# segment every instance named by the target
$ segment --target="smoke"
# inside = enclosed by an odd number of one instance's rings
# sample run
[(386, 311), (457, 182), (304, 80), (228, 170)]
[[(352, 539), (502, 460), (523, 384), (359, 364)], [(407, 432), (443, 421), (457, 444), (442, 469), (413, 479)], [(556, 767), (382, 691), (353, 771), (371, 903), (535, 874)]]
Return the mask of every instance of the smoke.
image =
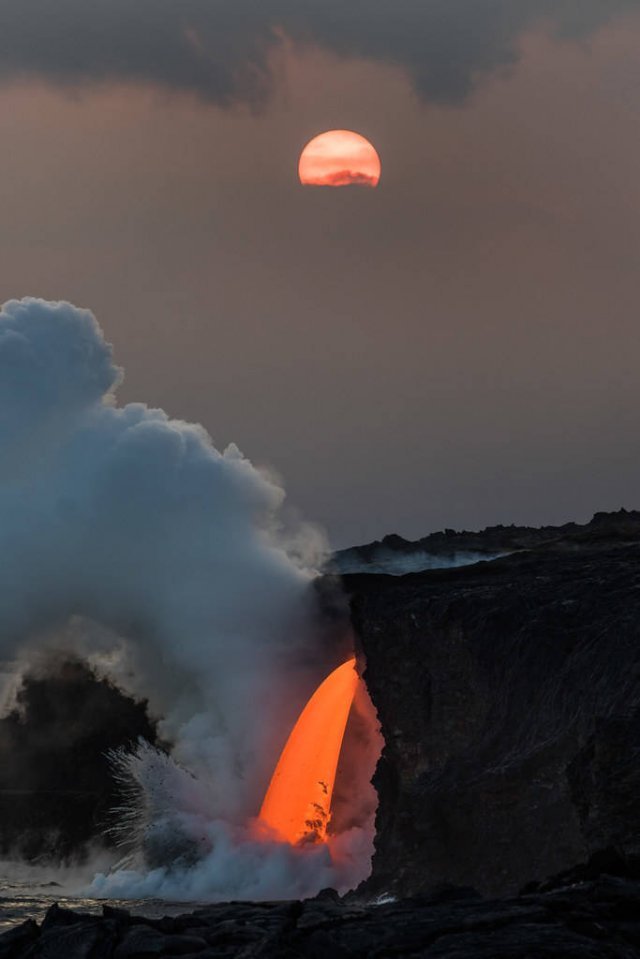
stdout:
[(112, 832), (123, 854), (118, 866), (109, 873), (98, 873), (88, 891), (96, 897), (143, 898), (152, 895), (179, 901), (309, 897), (328, 885), (344, 894), (368, 876), (374, 848), (374, 827), (377, 797), (371, 781), (383, 745), (373, 705), (363, 684), (359, 685), (340, 760), (327, 844), (303, 844), (295, 848), (268, 835), (265, 825), (253, 819), (238, 826), (210, 816), (205, 785), (163, 752), (142, 741), (135, 751), (119, 749), (110, 755), (123, 799), (115, 810)]
[[(285, 884), (290, 895), (306, 868), (318, 879), (327, 849), (303, 860), (285, 848), (269, 854), (269, 845), (237, 844), (238, 836), (256, 810), (274, 763), (275, 749), (324, 663), (313, 626), (310, 584), (316, 557), (304, 555), (306, 547), (317, 549), (318, 535), (299, 524), (291, 531), (283, 520), (284, 491), (272, 478), (254, 467), (233, 445), (219, 453), (203, 428), (171, 419), (163, 412), (137, 403), (118, 408), (114, 394), (123, 376), (93, 314), (64, 302), (51, 303), (29, 298), (6, 303), (0, 313), (0, 551), (8, 558), (0, 584), (0, 659), (31, 660), (34, 650), (60, 637), (126, 690), (147, 698), (162, 739), (172, 745), (172, 759), (164, 766), (147, 750), (130, 757), (129, 764), (145, 796), (164, 791), (164, 814), (151, 816), (157, 834), (198, 834), (203, 844), (190, 864), (189, 889), (209, 895), (204, 877), (213, 873), (194, 859), (213, 854), (224, 866), (226, 896), (238, 887), (234, 875), (254, 874), (253, 892), (274, 894), (280, 887), (274, 860), (297, 862)], [(171, 881), (144, 874), (141, 884), (159, 894)], [(183, 784), (196, 784), (197, 813)], [(295, 543), (295, 556), (286, 550), (287, 543)]]
[(111, 873), (98, 873), (88, 889), (90, 895), (99, 898), (160, 898), (180, 902), (309, 898), (325, 887), (337, 888), (341, 893), (352, 889), (363, 877), (361, 861), (372, 854), (365, 832), (356, 828), (349, 834), (342, 834), (335, 843), (301, 849), (282, 843), (255, 839), (246, 827), (231, 825), (221, 820), (203, 820), (200, 839), (211, 849), (209, 853), (201, 856), (188, 865), (179, 862), (177, 867), (169, 868), (165, 865), (146, 870), (123, 868)]
[[(356, 768), (342, 778), (352, 793), (352, 821), (330, 835), (327, 843), (293, 846), (266, 835), (264, 824), (251, 820), (239, 826), (210, 816), (205, 785), (161, 751), (142, 742), (134, 752), (118, 750), (111, 757), (122, 788), (124, 800), (117, 810), (113, 832), (125, 854), (113, 870), (96, 874), (87, 893), (98, 898), (146, 898), (151, 896), (186, 902), (204, 900), (306, 898), (329, 886), (344, 894), (368, 876), (373, 849), (375, 802), (370, 781), (380, 750), (377, 737), (366, 734), (362, 740), (363, 751), (358, 760), (364, 770)], [(364, 781), (370, 787), (362, 791)]]
[(496, 552), (492, 553), (469, 551), (459, 551), (447, 554), (430, 553), (424, 550), (395, 551), (381, 546), (371, 554), (360, 554), (357, 548), (343, 551), (332, 558), (331, 567), (341, 574), (364, 573), (375, 574), (375, 573), (399, 576), (410, 573), (438, 569), (450, 569), (473, 565), (480, 562), (488, 562), (510, 554), (506, 552)]

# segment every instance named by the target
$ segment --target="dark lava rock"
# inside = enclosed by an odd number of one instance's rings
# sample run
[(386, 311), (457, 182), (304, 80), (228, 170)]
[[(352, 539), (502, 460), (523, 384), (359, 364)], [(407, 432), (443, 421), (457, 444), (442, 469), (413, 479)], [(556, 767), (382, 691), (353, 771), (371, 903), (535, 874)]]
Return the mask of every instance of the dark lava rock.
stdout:
[(164, 955), (165, 937), (158, 931), (143, 924), (135, 924), (128, 929), (124, 937), (114, 952), (114, 959), (134, 959), (134, 957), (152, 957)]
[(47, 910), (42, 923), (42, 930), (45, 932), (55, 927), (74, 925), (84, 922), (95, 922), (95, 918), (93, 915), (62, 907), (55, 903)]
[[(127, 925), (113, 918), (79, 916), (77, 923), (70, 920), (65, 909), (52, 914), (45, 928), (29, 922), (0, 937), (0, 958), (7, 959), (152, 959), (157, 956), (197, 956), (201, 959), (259, 959), (388, 959), (393, 956), (432, 959), (572, 959), (640, 959), (640, 881), (604, 875), (585, 881), (574, 875), (558, 876), (546, 883), (547, 890), (504, 900), (481, 900), (465, 891), (444, 901), (434, 898), (414, 898), (377, 905), (369, 902), (337, 900), (332, 897), (287, 903), (222, 903), (179, 918), (183, 927), (197, 926), (196, 933), (162, 934), (151, 920), (133, 916)], [(598, 864), (593, 861), (580, 869), (593, 872)]]
[(637, 513), (596, 517), (589, 526), (560, 530), (550, 542), (494, 561), (458, 569), (434, 570), (400, 577), (369, 575), (344, 576), (343, 581), (350, 596), (353, 623), (366, 661), (365, 678), (380, 720), (386, 745), (374, 779), (379, 796), (376, 847), (368, 895), (389, 891), (400, 896), (423, 894), (444, 883), (475, 887), (485, 894), (511, 894), (526, 883), (570, 867), (609, 846), (628, 857), (640, 852), (640, 524)]
[(0, 936), (0, 959), (10, 959), (27, 953), (31, 945), (39, 938), (40, 930), (37, 924), (33, 920), (29, 920), (12, 929)]
[(324, 901), (335, 902), (340, 900), (340, 897), (337, 891), (334, 888), (328, 887), (323, 889), (314, 897), (316, 901)]
[(24, 677), (15, 708), (0, 721), (0, 854), (42, 861), (50, 858), (56, 861), (78, 857), (87, 843), (102, 835), (110, 811), (117, 802), (118, 796), (106, 755), (109, 750), (133, 744), (141, 737), (153, 743), (157, 738), (155, 727), (147, 715), (146, 703), (133, 701), (107, 681), (98, 678), (86, 664), (65, 656), (40, 665), (38, 673)]
[(28, 951), (17, 955), (37, 956), (41, 959), (108, 959), (112, 956), (115, 943), (115, 928), (107, 921), (82, 921), (77, 923), (51, 927), (43, 932), (39, 939), (31, 945)]
[(511, 525), (498, 525), (476, 532), (446, 529), (413, 541), (391, 534), (370, 543), (337, 551), (333, 556), (330, 566), (335, 572), (391, 572), (394, 566), (401, 570), (403, 560), (409, 560), (413, 557), (424, 557), (449, 561), (466, 557), (479, 559), (517, 551), (534, 549), (542, 546), (561, 542), (578, 544), (599, 541), (620, 542), (637, 540), (640, 533), (640, 511), (620, 510), (613, 513), (596, 513), (590, 523), (582, 525), (572, 522), (559, 526), (532, 527)]
[(207, 941), (200, 936), (175, 934), (164, 935), (156, 929), (136, 921), (126, 932), (114, 953), (114, 959), (140, 959), (144, 957), (167, 956), (182, 956), (201, 952), (207, 948)]

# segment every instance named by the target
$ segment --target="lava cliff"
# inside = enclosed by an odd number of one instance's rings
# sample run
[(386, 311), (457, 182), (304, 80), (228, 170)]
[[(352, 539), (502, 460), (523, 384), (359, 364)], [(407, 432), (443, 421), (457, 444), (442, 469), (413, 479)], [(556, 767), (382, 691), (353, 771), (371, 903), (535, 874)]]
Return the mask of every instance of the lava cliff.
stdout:
[(374, 780), (379, 799), (373, 875), (364, 888), (371, 893), (390, 892), (402, 896), (425, 893), (443, 883), (474, 887), (484, 894), (510, 894), (524, 884), (577, 864), (596, 851), (613, 847), (625, 855), (639, 852), (640, 840), (640, 517), (636, 514), (597, 515), (588, 526), (563, 528), (542, 544), (493, 561), (457, 569), (437, 570), (403, 576), (356, 575), (343, 577), (359, 643), (366, 658), (365, 679), (378, 713), (386, 744)]

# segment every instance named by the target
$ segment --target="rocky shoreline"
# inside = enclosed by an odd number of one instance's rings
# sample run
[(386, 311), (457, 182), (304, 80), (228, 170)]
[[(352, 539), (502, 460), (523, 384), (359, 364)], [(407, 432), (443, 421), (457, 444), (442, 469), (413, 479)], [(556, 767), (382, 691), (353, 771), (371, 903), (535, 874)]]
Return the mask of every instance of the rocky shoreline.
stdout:
[(471, 889), (444, 888), (428, 896), (380, 903), (364, 902), (354, 895), (341, 900), (331, 889), (308, 901), (216, 904), (185, 915), (155, 919), (132, 915), (126, 910), (104, 906), (102, 917), (52, 906), (41, 924), (29, 920), (0, 936), (0, 959), (147, 959), (166, 956), (196, 957), (200, 959), (367, 959), (388, 959), (399, 956), (432, 959), (631, 959), (640, 956), (640, 862), (610, 851), (594, 857), (587, 865), (528, 888), (514, 898), (484, 899)]
[[(438, 957), (640, 957), (640, 513), (597, 515), (590, 524), (558, 528), (490, 563), (397, 576), (363, 574), (343, 576), (338, 582), (350, 601), (348, 612), (334, 576), (316, 582), (327, 617), (336, 634), (353, 627), (365, 678), (386, 742), (374, 779), (379, 801), (372, 875), (362, 887), (341, 901), (332, 891), (303, 902), (237, 903), (210, 906), (185, 916), (149, 919), (107, 906), (101, 918), (53, 906), (41, 924), (29, 921), (0, 937), (0, 959), (140, 959), (144, 956), (291, 957), (429, 956)], [(32, 704), (66, 701), (67, 696), (50, 696), (56, 677), (26, 686), (29, 708), (0, 725), (5, 743), (67, 720)], [(102, 714), (129, 716), (114, 692), (73, 673), (76, 702), (106, 701), (98, 726), (112, 729)], [(14, 820), (7, 834), (41, 837), (47, 833), (14, 798), (18, 782), (6, 782)], [(53, 754), (37, 769), (65, 769)], [(100, 755), (93, 740), (83, 744), (83, 755)], [(96, 811), (87, 803), (86, 823), (96, 823)], [(489, 530), (487, 543), (495, 549), (498, 535)], [(16, 775), (13, 764), (6, 763), (2, 775)]]

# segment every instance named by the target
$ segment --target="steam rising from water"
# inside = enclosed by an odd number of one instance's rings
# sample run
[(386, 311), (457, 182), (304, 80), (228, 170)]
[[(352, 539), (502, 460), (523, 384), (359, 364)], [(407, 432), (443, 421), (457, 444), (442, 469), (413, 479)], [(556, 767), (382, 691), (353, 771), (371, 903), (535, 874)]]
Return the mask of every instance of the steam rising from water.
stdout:
[(395, 551), (381, 547), (371, 557), (358, 555), (357, 549), (347, 550), (333, 559), (332, 566), (340, 574), (363, 573), (377, 573), (397, 576), (434, 569), (452, 569), (490, 561), (509, 554), (505, 552), (487, 553), (483, 552), (461, 551), (446, 555), (431, 553), (421, 549), (403, 552)]
[(204, 900), (306, 898), (328, 885), (346, 892), (368, 874), (367, 865), (372, 854), (373, 824), (353, 828), (332, 839), (331, 843), (299, 848), (264, 838), (257, 839), (251, 823), (233, 824), (221, 818), (213, 818), (208, 808), (208, 796), (202, 782), (154, 748), (142, 744), (134, 754), (121, 753), (114, 759), (122, 780), (129, 788), (129, 796), (118, 813), (124, 817), (118, 829), (127, 846), (134, 839), (132, 852), (111, 873), (98, 873), (88, 890), (90, 895), (100, 898), (141, 898), (156, 897), (185, 902)]
[[(118, 408), (114, 393), (123, 377), (92, 313), (67, 304), (28, 299), (6, 303), (0, 315), (0, 553), (11, 558), (0, 580), (0, 658), (28, 658), (36, 636), (59, 631), (74, 617), (100, 624), (101, 669), (130, 690), (148, 697), (152, 711), (163, 718), (160, 731), (173, 745), (173, 761), (165, 764), (143, 751), (129, 761), (145, 797), (161, 791), (151, 804), (164, 810), (155, 825), (162, 835), (197, 836), (198, 849), (191, 862), (182, 859), (181, 888), (193, 895), (290, 895), (328, 881), (326, 848), (303, 860), (298, 855), (292, 870), (280, 866), (297, 853), (286, 848), (256, 850), (241, 834), (248, 817), (255, 813), (292, 713), (275, 707), (308, 683), (320, 661), (310, 623), (309, 588), (319, 538), (308, 528), (284, 529), (282, 488), (230, 446), (220, 454), (203, 428), (169, 419), (165, 413), (137, 403)], [(136, 873), (136, 894), (175, 890), (165, 865), (157, 872)], [(84, 629), (82, 641), (90, 652), (95, 629)], [(286, 551), (285, 543), (296, 540), (297, 556)], [(214, 855), (215, 871), (201, 864)], [(97, 884), (109, 891), (110, 879)]]

